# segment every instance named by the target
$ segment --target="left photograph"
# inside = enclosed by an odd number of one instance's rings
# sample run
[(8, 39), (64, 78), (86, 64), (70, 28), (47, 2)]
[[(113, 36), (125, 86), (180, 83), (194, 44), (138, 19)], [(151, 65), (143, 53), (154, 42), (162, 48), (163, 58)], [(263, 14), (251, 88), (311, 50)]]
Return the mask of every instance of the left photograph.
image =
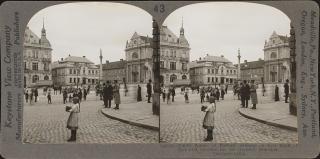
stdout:
[(153, 56), (153, 22), (151, 14), (137, 7), (126, 4), (103, 2), (80, 2), (55, 5), (42, 9), (31, 18), (25, 30), (23, 50), (24, 64), (24, 91), (23, 126), (23, 144), (57, 144), (74, 143), (97, 144), (120, 143), (159, 143), (159, 93), (154, 93), (156, 75), (153, 60), (158, 56)]

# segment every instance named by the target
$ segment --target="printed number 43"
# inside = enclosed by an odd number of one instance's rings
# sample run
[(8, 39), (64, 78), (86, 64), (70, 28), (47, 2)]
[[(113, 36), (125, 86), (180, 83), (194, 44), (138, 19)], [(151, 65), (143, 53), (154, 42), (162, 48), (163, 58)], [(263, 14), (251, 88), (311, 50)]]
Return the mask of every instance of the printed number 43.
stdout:
[(156, 12), (158, 12), (163, 13), (165, 10), (165, 5), (163, 4), (158, 4), (160, 5), (155, 5), (154, 10)]

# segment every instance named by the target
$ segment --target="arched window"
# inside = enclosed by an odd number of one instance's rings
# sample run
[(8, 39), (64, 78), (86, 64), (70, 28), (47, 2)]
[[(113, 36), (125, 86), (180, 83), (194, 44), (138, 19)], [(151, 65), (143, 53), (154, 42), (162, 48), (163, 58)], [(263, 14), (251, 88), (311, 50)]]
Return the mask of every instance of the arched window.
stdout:
[(35, 82), (39, 81), (39, 76), (37, 75), (33, 75), (32, 78), (32, 83), (37, 83)]
[(170, 76), (170, 82), (172, 82), (177, 79), (177, 76), (174, 74)]
[(185, 80), (187, 79), (187, 76), (186, 75), (182, 75), (182, 79)]
[(271, 59), (277, 58), (277, 54), (274, 52), (272, 52), (270, 56)]
[(49, 80), (49, 78), (46, 74), (44, 77), (44, 80)]
[(132, 59), (134, 59), (138, 58), (138, 55), (135, 51), (132, 55)]

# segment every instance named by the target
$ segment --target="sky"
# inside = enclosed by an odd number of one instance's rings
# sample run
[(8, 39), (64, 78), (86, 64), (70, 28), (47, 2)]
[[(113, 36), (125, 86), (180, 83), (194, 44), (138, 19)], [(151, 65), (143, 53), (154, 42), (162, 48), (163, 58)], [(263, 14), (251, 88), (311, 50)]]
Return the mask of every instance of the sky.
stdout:
[[(85, 56), (94, 63), (99, 64), (99, 50), (102, 49), (103, 57), (103, 63), (107, 60), (112, 61), (117, 61), (121, 59), (125, 59), (125, 47), (126, 41), (130, 39), (134, 32), (146, 36), (152, 37), (152, 19), (151, 15), (139, 8), (125, 4), (97, 2), (83, 3), (73, 3), (51, 6), (40, 11), (32, 17), (28, 25), (31, 30), (40, 37), (43, 20), (47, 33), (47, 37), (51, 44), (53, 49), (52, 54), (53, 61), (66, 57), (70, 54), (74, 56)], [(242, 2), (209, 2), (190, 5), (178, 9), (169, 15), (163, 24), (169, 27), (178, 37), (182, 22), (182, 18), (186, 37), (190, 45), (190, 62), (208, 54), (216, 56), (223, 55), (233, 63), (237, 63), (237, 51), (239, 47), (242, 58), (241, 63), (245, 60), (253, 61), (263, 57), (263, 49), (265, 40), (269, 39), (274, 30), (281, 35), (289, 35), (290, 25), (290, 19), (283, 13), (280, 10), (264, 5)]]

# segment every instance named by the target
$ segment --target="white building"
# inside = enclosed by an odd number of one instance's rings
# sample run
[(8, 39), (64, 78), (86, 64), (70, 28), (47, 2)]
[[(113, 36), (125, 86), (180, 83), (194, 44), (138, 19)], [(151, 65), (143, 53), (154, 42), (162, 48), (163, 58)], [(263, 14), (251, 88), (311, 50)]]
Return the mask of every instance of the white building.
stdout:
[(30, 30), (28, 26), (25, 31), (24, 38), (23, 52), (24, 60), (24, 87), (30, 87), (38, 85), (41, 83), (45, 85), (51, 85), (52, 83), (51, 72), (52, 50), (50, 43), (46, 37), (46, 31), (44, 27), (44, 25), (41, 31), (41, 38), (40, 38), (31, 30)]
[(279, 35), (275, 32), (273, 32), (268, 41), (265, 41), (264, 50), (264, 72), (265, 82), (278, 83), (276, 82), (284, 83), (286, 79), (290, 79), (290, 54), (289, 41), (289, 37), (285, 36)]

